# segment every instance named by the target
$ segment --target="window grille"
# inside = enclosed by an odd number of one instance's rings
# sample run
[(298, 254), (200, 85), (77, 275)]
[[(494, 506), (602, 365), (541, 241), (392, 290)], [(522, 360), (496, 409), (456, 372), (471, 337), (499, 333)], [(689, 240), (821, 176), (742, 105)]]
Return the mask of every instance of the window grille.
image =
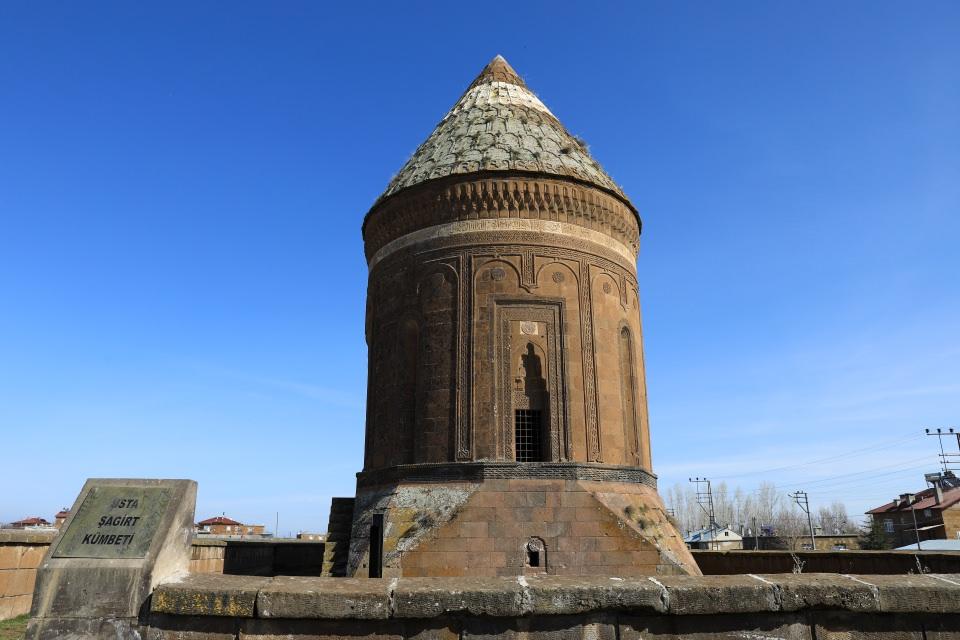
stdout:
[(541, 445), (541, 410), (517, 409), (515, 413), (515, 442), (516, 462), (536, 462), (542, 460)]

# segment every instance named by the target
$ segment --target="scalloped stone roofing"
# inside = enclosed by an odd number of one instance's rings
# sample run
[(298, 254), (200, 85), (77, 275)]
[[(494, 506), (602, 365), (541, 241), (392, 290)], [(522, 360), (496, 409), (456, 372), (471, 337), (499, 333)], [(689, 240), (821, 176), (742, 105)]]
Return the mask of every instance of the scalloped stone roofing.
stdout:
[(578, 179), (614, 192), (626, 200), (624, 193), (592, 157), (583, 142), (571, 135), (553, 114), (526, 86), (524, 82), (501, 55), (497, 55), (483, 70), (431, 134), (395, 176), (377, 202), (404, 189), (432, 179), (484, 171), (514, 170), (536, 172)]

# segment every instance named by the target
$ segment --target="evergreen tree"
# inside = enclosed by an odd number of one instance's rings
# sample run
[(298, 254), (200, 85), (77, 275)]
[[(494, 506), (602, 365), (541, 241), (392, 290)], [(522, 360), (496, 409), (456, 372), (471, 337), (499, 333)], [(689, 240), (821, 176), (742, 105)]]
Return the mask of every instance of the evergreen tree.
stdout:
[(879, 550), (892, 548), (890, 542), (881, 522), (876, 519), (871, 517), (860, 529), (859, 534), (859, 540), (860, 548), (866, 550)]

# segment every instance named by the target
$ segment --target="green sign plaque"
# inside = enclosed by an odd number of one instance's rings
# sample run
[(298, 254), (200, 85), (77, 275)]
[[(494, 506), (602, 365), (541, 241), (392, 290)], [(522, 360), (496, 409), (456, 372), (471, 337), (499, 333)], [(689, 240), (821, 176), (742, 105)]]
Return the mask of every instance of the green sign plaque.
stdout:
[(78, 558), (133, 559), (145, 557), (158, 526), (166, 511), (170, 496), (170, 489), (158, 487), (109, 485), (92, 487), (69, 524), (53, 555), (54, 558)]

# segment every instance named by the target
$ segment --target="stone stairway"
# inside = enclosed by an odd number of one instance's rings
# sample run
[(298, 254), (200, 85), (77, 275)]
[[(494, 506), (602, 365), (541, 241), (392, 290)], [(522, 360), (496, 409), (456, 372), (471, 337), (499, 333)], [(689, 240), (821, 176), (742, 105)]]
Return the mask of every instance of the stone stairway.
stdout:
[(322, 575), (330, 577), (344, 577), (346, 574), (355, 499), (351, 498), (334, 497), (332, 500), (323, 558)]

